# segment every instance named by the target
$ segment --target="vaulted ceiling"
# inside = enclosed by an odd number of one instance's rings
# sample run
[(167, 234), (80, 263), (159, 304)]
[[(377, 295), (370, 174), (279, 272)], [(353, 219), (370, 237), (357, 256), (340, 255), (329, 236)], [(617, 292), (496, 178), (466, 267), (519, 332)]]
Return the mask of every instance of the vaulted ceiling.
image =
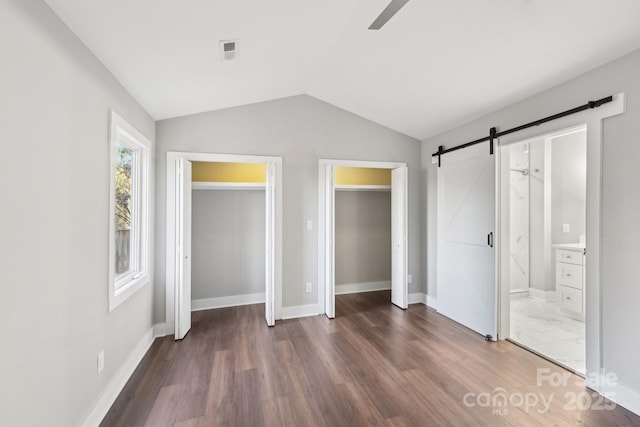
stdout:
[[(53, 9), (156, 120), (219, 109), (305, 93), (420, 140), (541, 91), (640, 47), (640, 0), (412, 0), (378, 32), (366, 29), (390, 0), (51, 0), (45, 0)], [(239, 55), (235, 61), (220, 61), (219, 40), (238, 39)]]

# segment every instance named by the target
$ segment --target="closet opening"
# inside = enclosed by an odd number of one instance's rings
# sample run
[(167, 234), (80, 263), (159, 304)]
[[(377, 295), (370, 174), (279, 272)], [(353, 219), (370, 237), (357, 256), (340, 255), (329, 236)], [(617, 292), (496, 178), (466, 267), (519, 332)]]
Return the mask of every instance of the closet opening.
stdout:
[(335, 277), (336, 317), (367, 310), (373, 304), (390, 304), (391, 296), (391, 169), (364, 168), (337, 166), (335, 170)]
[(192, 311), (260, 303), (265, 303), (265, 225), (266, 217), (265, 192), (266, 164), (225, 163), (219, 162), (192, 162), (192, 240), (191, 287)]
[(365, 300), (371, 300), (371, 295), (357, 297), (362, 292), (380, 291), (380, 300), (386, 300), (398, 307), (406, 310), (408, 302), (408, 284), (407, 195), (408, 177), (406, 163), (335, 160), (321, 160), (319, 171), (319, 274), (318, 283), (324, 284), (323, 293), (319, 294), (319, 302), (328, 318), (336, 317), (336, 295), (345, 295), (345, 306), (338, 309), (338, 315), (367, 304)]
[(276, 318), (280, 318), (282, 285), (282, 159), (273, 157), (169, 152), (167, 166), (167, 285), (166, 289), (168, 333), (174, 333), (176, 339), (183, 339), (191, 328), (191, 312), (196, 311), (242, 305), (264, 303), (264, 314), (267, 325), (274, 326)]

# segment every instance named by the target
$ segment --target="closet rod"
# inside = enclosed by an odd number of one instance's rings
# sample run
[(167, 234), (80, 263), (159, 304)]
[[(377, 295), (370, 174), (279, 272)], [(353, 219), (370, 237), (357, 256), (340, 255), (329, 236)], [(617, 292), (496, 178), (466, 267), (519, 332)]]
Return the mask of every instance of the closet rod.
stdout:
[(462, 149), (484, 142), (489, 141), (490, 143), (490, 154), (493, 154), (493, 143), (494, 139), (532, 127), (536, 126), (589, 109), (596, 108), (613, 100), (613, 96), (609, 96), (596, 101), (590, 101), (585, 104), (575, 108), (550, 116), (516, 127), (504, 131), (498, 132), (495, 127), (490, 129), (490, 135), (461, 145), (446, 149), (442, 146), (439, 146), (437, 152), (432, 154), (432, 157), (438, 157), (438, 165), (440, 168), (441, 162), (440, 163), (441, 157), (444, 154)]

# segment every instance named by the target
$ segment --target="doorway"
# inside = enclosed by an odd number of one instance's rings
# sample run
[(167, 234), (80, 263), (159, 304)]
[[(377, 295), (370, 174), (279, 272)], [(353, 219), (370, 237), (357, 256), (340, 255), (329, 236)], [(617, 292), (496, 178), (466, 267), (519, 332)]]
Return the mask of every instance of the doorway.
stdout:
[(207, 181), (195, 183), (197, 189), (246, 188), (260, 186), (264, 193), (264, 286), (265, 318), (267, 325), (274, 326), (276, 317), (280, 319), (282, 284), (282, 158), (275, 157), (168, 152), (167, 157), (167, 228), (166, 251), (166, 302), (167, 334), (173, 333), (176, 339), (183, 339), (191, 327), (192, 295), (192, 218), (193, 162), (228, 164), (262, 165), (263, 183)]
[(365, 297), (364, 292), (382, 291), (381, 303), (390, 301), (392, 264), (391, 223), (391, 169), (335, 167), (335, 257), (336, 317), (340, 316), (366, 306), (371, 300), (369, 295)]
[(265, 303), (265, 251), (266, 221), (265, 190), (266, 164), (206, 162), (192, 162), (192, 261), (191, 265), (192, 311), (260, 303)]
[[(343, 190), (347, 189), (372, 190), (379, 191), (385, 189), (391, 193), (391, 252), (391, 303), (406, 310), (408, 302), (408, 241), (407, 237), (408, 213), (408, 202), (407, 197), (408, 179), (406, 163), (333, 160), (320, 159), (319, 164), (319, 222), (319, 283), (323, 283), (323, 293), (319, 292), (318, 300), (326, 315), (330, 318), (335, 318), (336, 269), (336, 190)], [(341, 167), (352, 168), (381, 169), (388, 170), (390, 174), (390, 184), (337, 184), (336, 177), (336, 169)]]
[[(488, 262), (483, 263), (481, 287), (486, 299), (472, 298), (468, 306), (477, 319), (485, 319), (487, 324), (495, 323), (497, 335), (489, 338), (500, 340), (510, 338), (510, 309), (511, 287), (508, 278), (509, 252), (502, 248), (509, 248), (509, 203), (501, 203), (502, 196), (509, 191), (508, 182), (500, 172), (507, 163), (501, 161), (501, 157), (510, 144), (558, 132), (585, 124), (587, 129), (586, 156), (587, 160), (586, 189), (586, 222), (585, 239), (589, 246), (585, 255), (584, 282), (585, 342), (585, 369), (588, 387), (598, 391), (604, 390), (600, 380), (602, 362), (601, 294), (600, 289), (602, 182), (602, 141), (603, 119), (625, 113), (625, 96), (623, 92), (609, 97), (607, 103), (598, 105), (594, 103), (505, 131), (498, 137), (495, 127), (491, 131), (491, 136), (468, 143), (445, 149), (441, 146), (432, 156), (432, 163), (442, 166), (452, 156), (451, 164), (467, 161), (472, 162), (476, 175), (481, 178), (482, 156), (492, 155), (496, 146), (495, 161), (486, 160), (488, 171), (493, 171), (494, 179), (488, 174), (481, 179), (484, 197), (474, 197), (475, 191), (463, 192), (461, 186), (473, 187), (463, 167), (450, 177), (452, 208), (461, 201), (467, 201), (470, 207), (465, 209), (465, 214), (475, 212), (471, 207), (478, 204), (482, 216), (468, 215), (469, 221), (459, 221), (461, 229), (452, 228), (449, 237), (455, 237), (455, 233), (463, 234), (464, 240), (451, 238), (451, 246), (456, 245), (456, 240), (469, 245), (495, 247), (494, 263)], [(441, 278), (453, 274), (475, 275), (475, 258), (456, 257), (446, 256), (445, 262), (463, 261), (464, 272), (441, 268), (441, 260), (447, 255), (440, 250), (441, 237), (446, 238), (447, 233), (442, 226), (449, 223), (440, 214), (442, 197), (448, 195), (441, 192), (441, 171), (438, 169), (438, 210), (437, 227), (438, 251), (437, 284), (438, 312), (442, 304)], [(457, 298), (466, 298), (478, 292), (477, 280), (451, 281), (455, 286), (450, 290), (450, 300), (455, 302)], [(469, 313), (452, 311), (451, 319), (463, 324)], [(491, 205), (495, 205), (494, 217), (495, 236), (492, 236), (490, 218)], [(459, 156), (455, 153), (465, 152), (479, 146), (483, 146), (486, 154), (469, 152)], [(486, 278), (493, 276), (495, 280), (494, 286), (485, 286)], [(466, 250), (463, 245), (459, 245), (460, 253)], [(491, 189), (490, 181), (495, 181), (495, 187)], [(483, 334), (483, 330), (469, 327)], [(456, 185), (455, 180), (460, 180), (462, 185)]]
[(586, 272), (586, 250), (587, 138), (586, 124), (511, 144), (502, 150), (501, 179), (508, 191), (502, 191), (501, 204), (508, 206), (509, 215), (503, 218), (506, 244), (502, 249), (509, 257), (501, 272), (503, 283), (509, 283), (509, 333), (508, 339), (583, 376), (586, 372), (585, 330)]

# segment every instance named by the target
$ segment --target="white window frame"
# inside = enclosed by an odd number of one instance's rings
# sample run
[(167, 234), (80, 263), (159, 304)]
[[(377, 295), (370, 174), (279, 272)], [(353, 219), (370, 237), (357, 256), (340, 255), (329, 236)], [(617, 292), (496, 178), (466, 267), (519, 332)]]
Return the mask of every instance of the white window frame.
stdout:
[[(150, 227), (149, 193), (150, 189), (150, 164), (151, 142), (125, 120), (115, 112), (111, 110), (110, 127), (110, 148), (109, 245), (109, 311), (113, 310), (150, 282), (150, 237), (149, 233)], [(115, 272), (116, 247), (115, 240), (116, 233), (115, 226), (115, 182), (116, 148), (119, 144), (126, 146), (134, 151), (132, 173), (132, 202), (133, 209), (132, 218), (135, 223), (134, 228), (139, 230), (132, 238), (130, 250), (132, 262), (131, 272), (118, 277)]]

